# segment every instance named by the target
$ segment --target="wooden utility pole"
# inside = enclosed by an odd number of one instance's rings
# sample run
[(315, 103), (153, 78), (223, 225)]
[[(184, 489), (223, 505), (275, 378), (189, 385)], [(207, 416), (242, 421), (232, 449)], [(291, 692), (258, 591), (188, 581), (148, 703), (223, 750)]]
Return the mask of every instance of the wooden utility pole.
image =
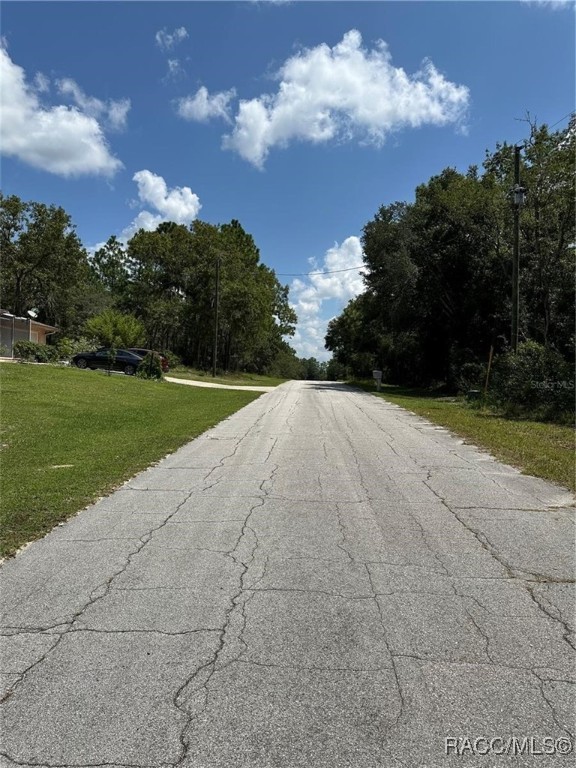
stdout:
[(520, 156), (521, 146), (515, 146), (514, 165), (514, 180), (515, 186), (513, 215), (514, 213), (513, 252), (512, 297), (511, 347), (513, 352), (517, 352), (518, 342), (519, 310), (519, 225), (520, 203), (518, 194), (516, 192), (520, 187)]
[(217, 358), (218, 345), (219, 301), (220, 277), (220, 258), (218, 258), (216, 262), (216, 285), (214, 321), (213, 355), (213, 367), (212, 374), (216, 378)]

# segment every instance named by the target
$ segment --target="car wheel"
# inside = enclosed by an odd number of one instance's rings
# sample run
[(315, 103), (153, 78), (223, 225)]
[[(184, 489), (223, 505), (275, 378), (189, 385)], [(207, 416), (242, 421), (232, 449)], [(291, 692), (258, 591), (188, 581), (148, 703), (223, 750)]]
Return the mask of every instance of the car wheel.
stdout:
[(86, 369), (88, 366), (87, 360), (83, 358), (79, 358), (76, 363), (77, 367), (81, 369)]
[(127, 375), (134, 375), (135, 371), (136, 370), (134, 365), (130, 364), (126, 364), (124, 368), (124, 373)]

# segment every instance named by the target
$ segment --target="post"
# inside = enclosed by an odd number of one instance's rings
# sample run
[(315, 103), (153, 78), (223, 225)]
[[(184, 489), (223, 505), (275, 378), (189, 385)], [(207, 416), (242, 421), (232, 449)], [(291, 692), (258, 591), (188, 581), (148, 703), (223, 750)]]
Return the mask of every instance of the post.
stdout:
[(490, 347), (489, 356), (486, 375), (485, 380), (484, 389), (483, 393), (485, 398), (487, 393), (488, 387), (491, 368), (493, 357), (494, 348), (493, 343)]
[(213, 367), (212, 376), (216, 377), (217, 356), (218, 344), (218, 328), (219, 296), (220, 270), (220, 258), (218, 258), (216, 264), (216, 288), (215, 303), (214, 326), (213, 353)]
[[(511, 348), (513, 352), (517, 351), (518, 344), (519, 308), (519, 223), (520, 203), (515, 195), (513, 212), (514, 216), (513, 248), (512, 301), (511, 344)], [(518, 189), (520, 184), (520, 146), (515, 146), (514, 165), (514, 175), (515, 189)]]

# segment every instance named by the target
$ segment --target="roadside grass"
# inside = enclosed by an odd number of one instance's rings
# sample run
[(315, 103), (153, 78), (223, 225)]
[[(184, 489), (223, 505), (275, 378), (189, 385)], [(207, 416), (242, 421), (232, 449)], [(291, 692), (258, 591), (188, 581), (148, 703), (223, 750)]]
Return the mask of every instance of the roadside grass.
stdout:
[(259, 393), (186, 387), (164, 382), (148, 381), (119, 374), (110, 376), (102, 372), (28, 364), (0, 364), (2, 417), (0, 461), (0, 517), (1, 523), (0, 556), (12, 555), (21, 545), (44, 535), (57, 524), (139, 472), (259, 397)]
[(523, 419), (505, 418), (496, 414), (487, 407), (479, 405), (472, 406), (455, 398), (439, 397), (428, 391), (383, 385), (380, 393), (376, 393), (374, 382), (351, 380), (350, 384), (390, 401), (450, 430), (470, 442), (488, 450), (498, 459), (516, 467), (524, 473), (533, 475), (555, 482), (576, 492), (575, 462), (574, 457), (575, 437), (574, 430), (568, 426)]
[(287, 379), (276, 377), (238, 372), (230, 373), (221, 373), (214, 378), (210, 372), (206, 372), (185, 366), (176, 366), (169, 371), (166, 375), (170, 377), (236, 386), (249, 386), (253, 385), (262, 386), (277, 386), (287, 381)]

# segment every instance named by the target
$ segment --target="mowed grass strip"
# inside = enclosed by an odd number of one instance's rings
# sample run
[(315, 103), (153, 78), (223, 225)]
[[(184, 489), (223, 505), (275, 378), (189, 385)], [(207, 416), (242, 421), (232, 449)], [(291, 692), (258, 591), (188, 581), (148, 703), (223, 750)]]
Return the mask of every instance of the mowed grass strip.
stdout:
[(375, 383), (354, 381), (350, 383), (388, 400), (450, 430), (474, 444), (487, 450), (498, 459), (518, 468), (525, 473), (546, 479), (576, 491), (574, 450), (575, 446), (575, 433), (571, 427), (556, 424), (520, 419), (503, 418), (484, 407), (473, 408), (454, 398), (435, 397), (418, 390), (410, 390), (383, 384), (381, 393), (375, 392)]
[(153, 382), (117, 374), (36, 365), (0, 364), (2, 419), (0, 466), (1, 556), (10, 555), (24, 543), (40, 537), (60, 522), (131, 477), (259, 397), (259, 393), (195, 388), (162, 382)]

